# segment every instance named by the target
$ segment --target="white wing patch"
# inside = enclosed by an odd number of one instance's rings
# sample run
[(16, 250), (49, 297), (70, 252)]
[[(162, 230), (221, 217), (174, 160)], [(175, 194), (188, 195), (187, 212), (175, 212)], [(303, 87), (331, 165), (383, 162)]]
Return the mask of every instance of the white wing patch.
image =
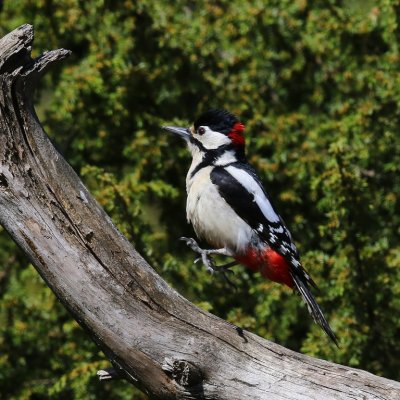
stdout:
[(277, 228), (271, 226), (270, 229), (271, 230), (276, 233), (283, 233), (284, 231), (284, 229), (282, 225), (278, 225), (280, 226)]
[(250, 174), (243, 170), (233, 166), (229, 166), (225, 168), (248, 192), (254, 194), (254, 200), (257, 204), (260, 209), (267, 220), (271, 222), (280, 222), (279, 216), (278, 216), (273, 209), (271, 204), (265, 195), (262, 189), (256, 181)]

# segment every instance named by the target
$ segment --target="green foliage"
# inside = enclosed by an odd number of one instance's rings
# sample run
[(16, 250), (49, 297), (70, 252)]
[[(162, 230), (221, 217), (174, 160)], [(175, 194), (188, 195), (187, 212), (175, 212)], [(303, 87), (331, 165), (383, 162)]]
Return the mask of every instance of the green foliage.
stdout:
[[(119, 227), (166, 280), (190, 299), (211, 312), (291, 348), (333, 361), (361, 368), (395, 379), (400, 379), (400, 360), (395, 351), (400, 333), (400, 213), (399, 204), (400, 182), (400, 94), (399, 41), (400, 8), (397, 1), (353, 2), (347, 7), (341, 1), (267, 0), (174, 1), (169, 3), (158, 0), (91, 1), (63, 0), (57, 1), (6, 0), (1, 14), (0, 35), (27, 21), (36, 27), (35, 54), (60, 46), (73, 50), (73, 56), (45, 80), (37, 109), (51, 137)], [(301, 250), (303, 262), (321, 288), (317, 296), (339, 337), (341, 348), (335, 349), (309, 317), (300, 300), (289, 291), (238, 266), (234, 279), (238, 286), (237, 293), (192, 263), (192, 255), (176, 238), (194, 234), (184, 220), (184, 181), (189, 158), (182, 144), (159, 129), (165, 123), (186, 124), (206, 108), (222, 106), (238, 114), (247, 125), (249, 160), (258, 170)], [(83, 331), (72, 321), (5, 233), (0, 238), (0, 397), (20, 399), (72, 398), (81, 399), (144, 398), (124, 383), (101, 385), (96, 382), (93, 371), (107, 363)]]

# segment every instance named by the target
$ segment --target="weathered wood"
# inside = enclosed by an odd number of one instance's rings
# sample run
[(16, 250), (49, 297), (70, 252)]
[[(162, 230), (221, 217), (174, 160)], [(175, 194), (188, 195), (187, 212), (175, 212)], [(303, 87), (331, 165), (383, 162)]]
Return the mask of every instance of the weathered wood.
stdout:
[(29, 257), (44, 280), (81, 325), (87, 329), (120, 373), (155, 399), (270, 399), (400, 399), (400, 384), (362, 371), (301, 355), (245, 331), (242, 335), (228, 323), (194, 306), (166, 284), (118, 231), (67, 163), (54, 148), (40, 125), (33, 108), (32, 95), (38, 80), (48, 67), (68, 56), (69, 52), (61, 49), (49, 52), (34, 60), (29, 57), (34, 33), (32, 26), (24, 25), (0, 40), (0, 222)]

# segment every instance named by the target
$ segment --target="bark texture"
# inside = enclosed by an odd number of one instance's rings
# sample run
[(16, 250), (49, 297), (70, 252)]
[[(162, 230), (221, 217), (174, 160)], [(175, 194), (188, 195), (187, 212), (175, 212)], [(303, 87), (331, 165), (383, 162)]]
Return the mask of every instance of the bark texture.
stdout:
[(88, 330), (121, 375), (156, 399), (217, 399), (221, 400), (290, 399), (302, 400), (319, 399), (400, 399), (400, 384), (362, 371), (320, 360), (296, 353), (245, 331), (241, 334), (228, 323), (194, 306), (165, 283), (117, 230), (109, 218), (90, 194), (72, 169), (54, 148), (37, 119), (32, 99), (35, 86), (46, 69), (69, 55), (69, 51), (61, 49), (48, 52), (32, 61), (30, 55), (33, 38), (33, 28), (29, 25), (23, 25), (0, 40), (0, 222), (29, 257), (44, 280), (80, 324)]

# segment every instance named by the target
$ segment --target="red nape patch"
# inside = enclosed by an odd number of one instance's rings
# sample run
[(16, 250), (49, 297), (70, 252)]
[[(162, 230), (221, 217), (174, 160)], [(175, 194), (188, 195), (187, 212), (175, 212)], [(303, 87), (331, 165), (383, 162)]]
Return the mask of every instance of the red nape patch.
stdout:
[(228, 135), (228, 137), (233, 141), (231, 142), (236, 145), (243, 146), (245, 143), (244, 132), (245, 126), (240, 122), (236, 122), (238, 123), (235, 123)]
[(289, 271), (289, 267), (288, 263), (283, 256), (270, 248), (264, 250), (250, 249), (243, 255), (235, 257), (238, 262), (246, 266), (253, 271), (258, 271), (266, 278), (272, 281), (287, 285), (288, 287), (293, 288), (294, 284)]

